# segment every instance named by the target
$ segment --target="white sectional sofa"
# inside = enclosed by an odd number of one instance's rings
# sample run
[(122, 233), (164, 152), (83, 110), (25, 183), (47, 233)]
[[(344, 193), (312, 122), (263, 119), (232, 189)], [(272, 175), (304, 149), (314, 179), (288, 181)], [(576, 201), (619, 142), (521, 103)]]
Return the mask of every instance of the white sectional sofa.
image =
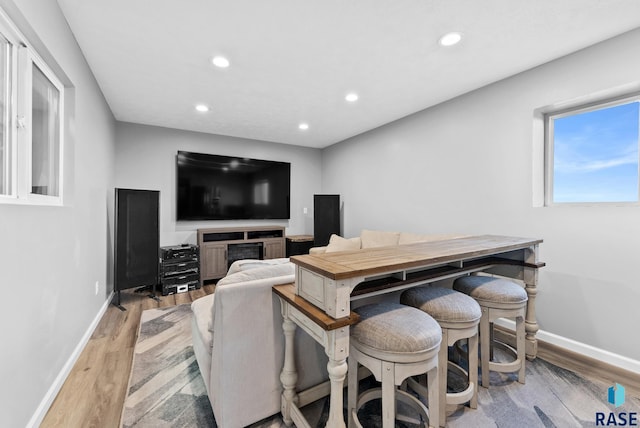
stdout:
[(390, 246), (451, 239), (466, 236), (458, 234), (418, 234), (402, 232), (369, 230), (363, 229), (359, 237), (349, 238), (344, 238), (335, 234), (331, 236), (328, 246), (318, 247), (314, 247), (310, 249), (310, 254), (320, 254), (326, 252), (333, 252), (353, 250), (386, 246)]
[[(284, 341), (280, 301), (272, 294), (272, 286), (294, 282), (294, 265), (286, 259), (242, 260), (234, 263), (225, 277), (218, 282), (214, 293), (192, 302), (192, 334), (194, 351), (219, 428), (237, 428), (246, 426), (280, 412), (282, 386), (279, 378), (284, 358)], [(296, 335), (296, 354), (298, 363), (299, 387), (304, 389), (320, 383), (328, 378), (326, 367), (328, 360), (322, 347), (299, 329)]]

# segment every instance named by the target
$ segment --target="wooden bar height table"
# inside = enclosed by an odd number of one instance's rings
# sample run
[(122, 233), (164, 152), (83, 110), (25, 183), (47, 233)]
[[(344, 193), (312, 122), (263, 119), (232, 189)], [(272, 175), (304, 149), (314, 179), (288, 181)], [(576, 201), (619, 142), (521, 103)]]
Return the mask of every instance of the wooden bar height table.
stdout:
[(324, 346), (328, 358), (330, 409), (326, 427), (335, 428), (346, 427), (343, 415), (343, 390), (349, 347), (349, 325), (358, 321), (357, 315), (350, 310), (350, 301), (393, 292), (441, 280), (479, 272), (485, 272), (519, 280), (523, 283), (529, 297), (525, 319), (527, 359), (534, 359), (537, 353), (535, 303), (538, 279), (538, 269), (545, 265), (538, 260), (539, 245), (543, 240), (493, 235), (480, 235), (403, 245), (312, 255), (293, 256), (289, 259), (296, 265), (295, 284), (273, 287), (282, 304), (285, 355), (284, 366), (280, 376), (283, 384), (282, 414), (285, 424), (295, 423), (297, 427), (310, 427), (299, 409), (316, 398), (321, 388), (315, 387), (315, 392), (306, 399), (301, 399), (305, 392), (296, 392), (297, 373), (295, 369), (293, 339), (297, 325)]

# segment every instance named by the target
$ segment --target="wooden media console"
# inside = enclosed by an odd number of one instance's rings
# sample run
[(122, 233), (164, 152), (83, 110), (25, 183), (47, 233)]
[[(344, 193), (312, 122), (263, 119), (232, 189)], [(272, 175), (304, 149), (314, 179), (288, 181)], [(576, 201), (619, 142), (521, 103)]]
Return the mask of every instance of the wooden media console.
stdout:
[(200, 251), (200, 281), (202, 286), (207, 281), (214, 280), (224, 277), (229, 267), (234, 261), (242, 259), (271, 259), (285, 257), (285, 228), (280, 226), (259, 226), (257, 227), (217, 228), (198, 229), (198, 244)]

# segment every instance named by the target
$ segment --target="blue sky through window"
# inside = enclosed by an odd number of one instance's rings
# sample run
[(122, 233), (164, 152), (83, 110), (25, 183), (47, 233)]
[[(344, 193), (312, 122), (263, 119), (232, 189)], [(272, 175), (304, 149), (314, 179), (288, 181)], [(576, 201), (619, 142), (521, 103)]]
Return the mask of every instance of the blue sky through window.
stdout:
[(554, 157), (553, 174), (553, 203), (580, 202), (638, 202), (638, 189), (639, 101), (628, 103), (554, 119), (553, 125), (554, 129), (553, 142)]

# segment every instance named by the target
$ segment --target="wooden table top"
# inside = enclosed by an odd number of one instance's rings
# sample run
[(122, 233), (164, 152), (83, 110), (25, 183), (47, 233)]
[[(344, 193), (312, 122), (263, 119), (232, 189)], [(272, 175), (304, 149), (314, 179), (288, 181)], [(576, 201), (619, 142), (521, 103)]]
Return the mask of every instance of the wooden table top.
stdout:
[(290, 260), (295, 264), (326, 277), (335, 280), (374, 275), (379, 273), (453, 262), (526, 248), (543, 242), (542, 239), (537, 239), (492, 235), (479, 235), (402, 245), (309, 255), (292, 256)]
[(307, 242), (315, 240), (313, 235), (287, 235), (286, 238), (287, 239), (293, 242)]
[(349, 316), (336, 319), (328, 315), (321, 309), (314, 305), (295, 293), (295, 284), (284, 284), (282, 285), (276, 285), (272, 287), (273, 292), (290, 304), (295, 308), (303, 313), (324, 330), (329, 331), (357, 323), (360, 317), (357, 313), (351, 312)]

